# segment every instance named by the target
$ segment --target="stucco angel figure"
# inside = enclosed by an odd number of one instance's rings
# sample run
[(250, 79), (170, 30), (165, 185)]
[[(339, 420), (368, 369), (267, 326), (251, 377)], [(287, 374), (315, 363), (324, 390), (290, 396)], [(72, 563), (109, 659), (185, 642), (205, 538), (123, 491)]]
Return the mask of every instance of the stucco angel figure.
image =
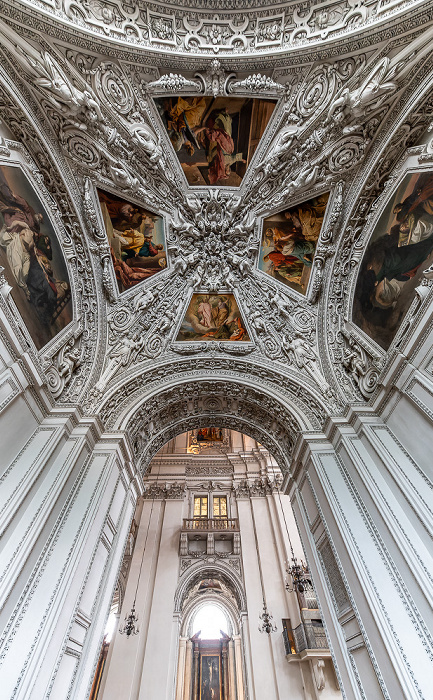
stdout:
[(383, 57), (359, 87), (351, 90), (347, 87), (343, 88), (340, 96), (335, 99), (330, 108), (328, 115), (329, 119), (333, 119), (336, 114), (342, 112), (351, 123), (343, 129), (343, 133), (350, 133), (361, 128), (362, 122), (368, 113), (377, 109), (398, 89), (398, 84), (395, 78), (399, 69), (399, 64), (392, 66), (389, 57)]
[(119, 367), (125, 367), (129, 365), (133, 357), (136, 357), (144, 345), (144, 337), (138, 332), (133, 333), (131, 332), (120, 341), (111, 351), (109, 355), (109, 361), (107, 366), (96, 386), (97, 391), (102, 391)]
[(17, 47), (22, 59), (26, 61), (36, 75), (33, 79), (34, 84), (46, 91), (47, 97), (56, 109), (66, 116), (77, 116), (84, 111), (87, 117), (92, 116), (93, 120), (104, 121), (99, 105), (89, 89), (81, 90), (76, 87), (68, 77), (54, 57), (44, 50), (37, 59), (24, 51), (21, 47)]
[(202, 282), (204, 274), (204, 267), (200, 264), (199, 264), (193, 274), (190, 278), (188, 282), (188, 287), (193, 289), (202, 284)]
[(137, 313), (144, 311), (150, 306), (154, 299), (154, 295), (151, 291), (146, 289), (141, 292), (134, 300), (134, 311)]
[(290, 313), (292, 309), (292, 305), (288, 302), (283, 299), (279, 292), (272, 289), (268, 290), (268, 298), (270, 306), (274, 308), (278, 313), (284, 316), (289, 319), (292, 317)]
[(161, 139), (155, 135), (153, 131), (145, 124), (136, 124), (130, 127), (132, 137), (143, 149), (148, 157), (153, 169), (156, 170), (157, 168), (164, 169), (164, 163), (163, 152), (160, 143)]
[(264, 165), (265, 173), (269, 175), (277, 175), (282, 166), (285, 157), (290, 151), (295, 140), (297, 134), (299, 130), (297, 126), (289, 125), (280, 132), (276, 141), (269, 155), (265, 160), (263, 164), (258, 166), (258, 170), (262, 168)]
[(353, 337), (348, 338), (348, 347), (345, 348), (342, 363), (345, 368), (353, 377), (356, 383), (358, 384), (360, 379), (366, 374), (368, 367), (367, 355), (362, 347), (358, 345)]
[(59, 376), (63, 378), (65, 386), (71, 379), (73, 374), (78, 367), (81, 363), (81, 350), (79, 347), (75, 347), (64, 353), (62, 358), (59, 362), (58, 369)]
[(329, 392), (329, 386), (323, 376), (319, 368), (317, 354), (314, 348), (299, 334), (296, 334), (291, 338), (283, 334), (281, 345), (282, 349), (289, 359), (295, 362), (296, 366), (300, 369), (305, 369), (311, 377), (324, 393)]
[(343, 114), (348, 125), (342, 130), (346, 133), (350, 133), (361, 128), (362, 123), (367, 115), (381, 107), (397, 90), (404, 77), (412, 70), (414, 65), (431, 51), (431, 43), (433, 32), (431, 28), (420, 35), (391, 58), (387, 56), (381, 58), (364, 80), (358, 87), (352, 89), (345, 87), (331, 105), (328, 115), (328, 120), (337, 120)]

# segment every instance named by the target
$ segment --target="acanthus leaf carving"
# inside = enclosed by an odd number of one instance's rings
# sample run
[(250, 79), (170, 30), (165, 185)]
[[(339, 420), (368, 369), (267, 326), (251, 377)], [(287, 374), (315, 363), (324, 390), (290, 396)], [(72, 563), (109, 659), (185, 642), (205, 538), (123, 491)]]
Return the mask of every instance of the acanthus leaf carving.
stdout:
[(154, 96), (161, 94), (163, 95), (171, 92), (176, 94), (183, 93), (199, 93), (203, 90), (203, 85), (202, 81), (187, 79), (183, 75), (170, 73), (160, 76), (157, 80), (145, 83), (145, 88), (146, 92)]

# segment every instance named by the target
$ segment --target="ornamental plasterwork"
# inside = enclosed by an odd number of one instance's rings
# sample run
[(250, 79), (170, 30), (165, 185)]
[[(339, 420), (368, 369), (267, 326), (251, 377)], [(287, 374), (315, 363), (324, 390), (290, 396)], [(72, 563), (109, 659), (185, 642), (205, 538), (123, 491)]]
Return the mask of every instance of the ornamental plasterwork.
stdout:
[(91, 0), (84, 2), (76, 0), (22, 0), (21, 5), (24, 11), (31, 9), (34, 14), (36, 7), (42, 16), (54, 16), (97, 37), (107, 37), (117, 42), (147, 48), (179, 53), (184, 52), (199, 55), (248, 55), (254, 53), (274, 51), (283, 52), (300, 46), (317, 44), (325, 39), (339, 38), (390, 20), (404, 9), (417, 8), (420, 2), (403, 0), (390, 3), (383, 0), (335, 0), (331, 2), (312, 2), (301, 6), (295, 1), (285, 3), (283, 12), (280, 3), (273, 9), (271, 3), (262, 4), (248, 0), (237, 0), (236, 9), (220, 0), (209, 2), (167, 3), (138, 1), (132, 6), (120, 0)]
[[(67, 230), (67, 256), (75, 282), (74, 325), (46, 348), (39, 358), (54, 400), (66, 405), (78, 400), (87, 415), (99, 414), (106, 426), (127, 429), (139, 452), (146, 441), (143, 466), (172, 433), (182, 432), (173, 407), (177, 406), (188, 430), (200, 426), (200, 416), (218, 417), (218, 426), (248, 430), (264, 444), (264, 427), (271, 436), (270, 450), (286, 460), (299, 431), (320, 429), (328, 414), (342, 414), (347, 401), (370, 401), (382, 370), (394, 351), (382, 352), (351, 323), (350, 306), (359, 262), (386, 192), (398, 176), (408, 147), (415, 146), (429, 123), (431, 107), (429, 95), (431, 30), (367, 47), (363, 41), (350, 57), (339, 55), (335, 48), (322, 61), (300, 61), (299, 70), (264, 71), (259, 58), (250, 73), (230, 70), (219, 58), (210, 57), (198, 67), (162, 73), (148, 57), (135, 63), (98, 55), (97, 45), (58, 47), (32, 30), (13, 28), (1, 21), (3, 116), (30, 154)], [(265, 97), (278, 102), (240, 187), (188, 187), (155, 105), (154, 96), (177, 95)], [(156, 212), (164, 219), (168, 266), (164, 271), (121, 294), (118, 290), (95, 186)], [(263, 218), (326, 191), (330, 196), (305, 297), (257, 269)], [(199, 342), (175, 343), (175, 332), (193, 294), (199, 291), (234, 293), (250, 333), (251, 343)], [(225, 389), (218, 385), (216, 407), (204, 405), (206, 387), (197, 389), (196, 399), (171, 396), (167, 387), (186, 382), (189, 391), (203, 379), (227, 382)], [(170, 23), (179, 32), (177, 9), (165, 11), (165, 23), (152, 25), (170, 46)], [(269, 426), (263, 407), (273, 413), (281, 400), (284, 425)], [(326, 32), (323, 20), (307, 12), (297, 22)], [(92, 3), (93, 21), (109, 23), (110, 13), (102, 12), (102, 3)], [(243, 382), (250, 388), (238, 408), (230, 404)], [(131, 28), (141, 14), (134, 11), (118, 25)], [(70, 12), (89, 12), (90, 4), (69, 3)], [(279, 33), (276, 27), (261, 32), (263, 43)], [(190, 34), (208, 27), (206, 18), (197, 20)], [(350, 11), (362, 14), (370, 6), (351, 3)], [(6, 157), (11, 145), (6, 141), (1, 144), (1, 157)], [(185, 400), (197, 404), (182, 415)], [(429, 151), (417, 154), (428, 166)], [(426, 278), (423, 300), (428, 298), (430, 282)], [(230, 31), (233, 14), (221, 24)], [(266, 25), (266, 15), (259, 15), (256, 24)], [(122, 12), (119, 3), (112, 3), (114, 14)], [(210, 43), (214, 32), (211, 25), (205, 40)], [(158, 13), (150, 4), (148, 18)], [(267, 404), (269, 391), (276, 401)], [(333, 27), (340, 21), (334, 12)]]

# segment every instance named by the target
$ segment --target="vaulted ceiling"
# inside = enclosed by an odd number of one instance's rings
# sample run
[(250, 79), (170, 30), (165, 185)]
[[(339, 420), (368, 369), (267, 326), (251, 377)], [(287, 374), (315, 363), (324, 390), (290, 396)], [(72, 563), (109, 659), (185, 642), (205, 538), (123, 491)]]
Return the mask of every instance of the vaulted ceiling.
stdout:
[[(296, 8), (295, 3), (216, 2), (162, 3), (56, 0), (5, 0), (1, 9), (0, 116), (12, 133), (0, 143), (1, 165), (20, 167), (47, 211), (67, 267), (71, 292), (71, 316), (38, 344), (27, 323), (28, 352), (51, 388), (54, 402), (61, 406), (80, 405), (85, 415), (98, 416), (109, 430), (127, 430), (144, 466), (167, 439), (198, 424), (204, 415), (215, 424), (251, 434), (286, 461), (300, 431), (320, 431), (328, 417), (342, 415), (353, 402), (374, 405), (384, 397), (380, 381), (415, 327), (407, 323), (428, 300), (430, 280), (417, 265), (417, 281), (406, 294), (398, 322), (389, 320), (391, 306), (379, 298), (376, 305), (389, 312), (386, 323), (362, 316), (358, 278), (365, 251), (380, 214), (408, 171), (427, 170), (431, 151), (426, 133), (431, 120), (431, 51), (433, 3), (352, 2)], [(12, 288), (11, 323), (19, 326), (21, 297)], [(138, 224), (127, 226), (127, 217), (137, 216)], [(141, 233), (133, 244), (131, 230)]]

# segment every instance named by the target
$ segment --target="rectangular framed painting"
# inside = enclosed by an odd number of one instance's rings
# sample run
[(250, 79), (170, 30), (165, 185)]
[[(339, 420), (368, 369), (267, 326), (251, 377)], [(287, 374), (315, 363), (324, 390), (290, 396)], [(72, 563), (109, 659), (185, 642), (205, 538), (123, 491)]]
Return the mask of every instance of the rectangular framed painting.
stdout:
[(176, 341), (229, 341), (234, 342), (251, 341), (234, 295), (230, 293), (222, 294), (195, 293), (193, 294), (184, 318), (177, 334)]
[(250, 98), (187, 96), (157, 98), (155, 102), (189, 185), (214, 185), (239, 186), (275, 107), (276, 101)]
[(222, 428), (207, 427), (209, 428), (201, 428), (197, 430), (196, 438), (198, 442), (222, 442), (224, 437)]
[(433, 171), (419, 171), (415, 173), (407, 174), (387, 204), (374, 229), (365, 251), (360, 268), (353, 301), (352, 321), (380, 346), (387, 351), (396, 334), (415, 296), (415, 289), (420, 283), (423, 271), (433, 263)]
[(263, 221), (262, 240), (259, 261), (259, 269), (299, 292), (305, 295), (309, 280), (317, 243), (321, 230), (330, 193), (326, 193), (268, 217)]
[(21, 168), (8, 165), (0, 165), (0, 264), (3, 268), (6, 279), (11, 288), (11, 295), (23, 321), (38, 351), (64, 329), (72, 319), (72, 306), (70, 282), (63, 254), (56, 234), (46, 209), (32, 185)]
[(98, 195), (105, 227), (111, 250), (113, 265), (120, 293), (128, 289), (162, 271), (167, 266), (166, 249), (162, 217), (124, 199), (98, 189)]
[(221, 700), (221, 684), (220, 661), (219, 655), (201, 655), (200, 693), (200, 700)]

